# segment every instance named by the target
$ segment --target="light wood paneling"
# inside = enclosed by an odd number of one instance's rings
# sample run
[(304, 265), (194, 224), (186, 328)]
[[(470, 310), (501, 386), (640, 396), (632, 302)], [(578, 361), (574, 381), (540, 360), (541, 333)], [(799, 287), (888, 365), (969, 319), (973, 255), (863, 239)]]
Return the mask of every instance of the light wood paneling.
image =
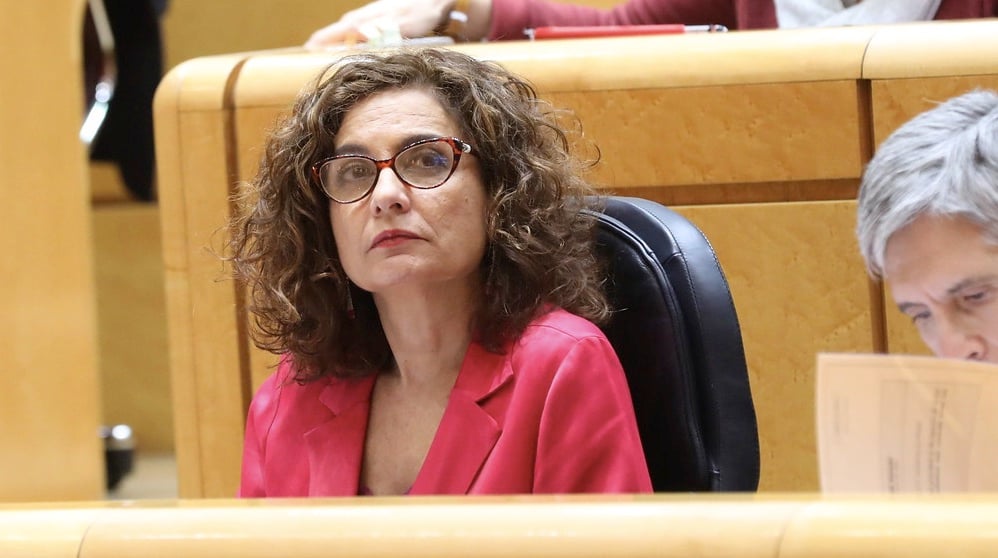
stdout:
[[(666, 500), (661, 503), (622, 499), (567, 498), (560, 502), (544, 497), (517, 500), (472, 498), (388, 500), (375, 505), (350, 499), (310, 506), (296, 499), (283, 506), (249, 506), (244, 503), (223, 503), (197, 509), (144, 509), (125, 514), (113, 509), (99, 517), (81, 543), (81, 555), (106, 558), (134, 556), (149, 552), (165, 556), (216, 557), (293, 556), (307, 558), (329, 556), (331, 547), (338, 555), (393, 558), (399, 556), (454, 558), (472, 555), (490, 558), (530, 556), (592, 558), (674, 556), (717, 558), (767, 558), (776, 556), (783, 530), (803, 504), (795, 501), (782, 501), (749, 506), (744, 503)], [(715, 536), (720, 528), (726, 536)]]
[[(931, 109), (946, 100), (977, 88), (987, 88), (998, 90), (998, 57), (996, 57), (991, 74), (981, 75), (959, 75), (922, 78), (873, 80), (871, 84), (872, 100), (874, 112), (874, 137), (875, 145), (879, 145), (893, 132), (904, 123), (920, 113)], [(997, 41), (994, 49), (998, 49)]]
[(993, 555), (998, 545), (998, 516), (994, 515), (995, 509), (988, 496), (942, 497), (910, 497), (883, 498), (848, 498), (822, 501), (802, 508), (788, 525), (779, 550), (779, 556), (789, 558), (827, 558), (851, 556), (869, 558), (933, 558), (947, 556), (966, 558), (982, 558)]
[(23, 506), (0, 508), (0, 555), (11, 558), (79, 558), (80, 547), (92, 525), (106, 510), (99, 507), (76, 507), (64, 502), (29, 507)]
[(994, 495), (854, 496), (826, 500), (815, 494), (740, 497), (728, 495), (658, 495), (632, 498), (589, 496), (494, 498), (485, 497), (294, 499), (281, 502), (239, 501), (165, 501), (139, 506), (16, 506), (0, 508), (0, 554), (5, 556), (111, 558), (150, 556), (183, 556), (193, 558), (323, 557), (332, 555), (383, 558), (402, 556), (453, 558), (472, 555), (490, 558), (539, 557), (609, 558), (671, 556), (698, 558), (883, 558), (992, 557), (998, 541), (998, 502)]
[(688, 206), (675, 208), (700, 227), (714, 247), (729, 282), (741, 325), (759, 427), (761, 459), (760, 491), (810, 491), (818, 488), (814, 411), (814, 370), (817, 351), (872, 351), (868, 287), (860, 257), (849, 234), (855, 224), (855, 202), (849, 201), (783, 204), (747, 204), (720, 206)]
[(89, 170), (91, 189), (91, 199), (95, 205), (110, 203), (125, 203), (133, 200), (124, 183), (116, 163), (100, 161), (90, 161)]
[(170, 392), (165, 303), (159, 210), (155, 204), (141, 203), (95, 205), (93, 212), (93, 221), (97, 278), (98, 321), (101, 360), (102, 414), (104, 424), (127, 424), (132, 428), (138, 451), (163, 452), (173, 449), (173, 427)]
[(248, 388), (243, 362), (246, 343), (241, 316), (237, 310), (235, 286), (225, 278), (218, 251), (224, 238), (223, 227), (229, 215), (229, 195), (233, 182), (226, 98), (229, 79), (245, 57), (238, 55), (206, 59), (206, 63), (182, 65), (169, 74), (160, 87), (154, 105), (163, 244), (173, 397), (180, 496), (231, 496), (236, 493)]
[(0, 350), (6, 361), (0, 376), (0, 423), (0, 500), (96, 499), (103, 494), (103, 458), (97, 433), (99, 406), (98, 400), (96, 320), (88, 184), (84, 148), (77, 135), (82, 118), (82, 58), (80, 34), (83, 0), (53, 0), (43, 5), (35, 2), (6, 2), (0, 28), (6, 46), (0, 52), (0, 131), (0, 203), (6, 212), (0, 231), (0, 250), (3, 254), (0, 295)]
[[(603, 89), (637, 89), (667, 86), (671, 87), (825, 81), (859, 78), (866, 46), (879, 28), (873, 27), (852, 27), (797, 30), (736, 32), (717, 34), (707, 33), (609, 38), (596, 49), (590, 39), (578, 39), (534, 42), (524, 41), (506, 43), (498, 51), (493, 43), (462, 44), (459, 49), (479, 58), (495, 60), (517, 73), (528, 76), (539, 89), (548, 92), (580, 91)], [(551, 64), (552, 58), (558, 58), (559, 64)], [(794, 49), (785, 48), (793, 43)]]
[(927, 22), (882, 26), (872, 38), (863, 61), (863, 78), (871, 80), (906, 79), (946, 76), (961, 76), (994, 75), (996, 68), (996, 60), (994, 54), (998, 48), (998, 36), (995, 32), (996, 20), (988, 19), (943, 23)]
[(862, 164), (856, 145), (860, 127), (855, 82), (842, 80), (798, 83), (748, 84), (629, 90), (610, 89), (545, 95), (557, 106), (571, 108), (583, 122), (585, 134), (600, 147), (601, 163), (592, 180), (608, 187), (733, 184), (840, 179), (859, 176)]

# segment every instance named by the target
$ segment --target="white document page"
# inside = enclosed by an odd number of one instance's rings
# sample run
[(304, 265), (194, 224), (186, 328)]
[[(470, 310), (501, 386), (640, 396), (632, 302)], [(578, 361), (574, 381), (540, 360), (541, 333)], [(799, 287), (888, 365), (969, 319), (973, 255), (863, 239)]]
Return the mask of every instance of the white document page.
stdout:
[(824, 492), (950, 492), (998, 490), (998, 365), (919, 356), (841, 354), (820, 354), (817, 359), (816, 400), (818, 452), (821, 487)]

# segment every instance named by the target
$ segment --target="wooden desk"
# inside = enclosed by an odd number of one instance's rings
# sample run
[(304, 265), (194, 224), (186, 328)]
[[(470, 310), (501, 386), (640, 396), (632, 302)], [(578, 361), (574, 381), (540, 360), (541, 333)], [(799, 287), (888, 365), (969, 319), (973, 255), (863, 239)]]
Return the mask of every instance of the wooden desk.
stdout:
[[(963, 87), (998, 76), (998, 65), (977, 54), (978, 64), (966, 64), (966, 51), (993, 52), (998, 46), (998, 21), (969, 21), (896, 26), (606, 39), (461, 45), (460, 50), (499, 62), (532, 81), (546, 100), (575, 111), (604, 156), (592, 179), (611, 192), (649, 198), (668, 204), (697, 222), (714, 246), (730, 283), (741, 324), (759, 422), (762, 454), (762, 491), (816, 490), (813, 363), (818, 351), (868, 351), (880, 349), (908, 325), (885, 321), (881, 289), (867, 280), (853, 234), (856, 190), (863, 167), (873, 152), (879, 81), (866, 78), (868, 59), (899, 69), (919, 67), (910, 52), (899, 48), (882, 54), (896, 39), (877, 41), (882, 35), (935, 45), (939, 71), (968, 72)], [(281, 52), (198, 59), (180, 66), (164, 79), (155, 104), (170, 325), (180, 488), (182, 496), (225, 496), (236, 490), (243, 419), (250, 395), (277, 359), (248, 345), (239, 294), (205, 246), (220, 246), (218, 233), (229, 214), (228, 196), (255, 172), (265, 134), (290, 104), (297, 91), (339, 54)]]
[(419, 498), (361, 498), (265, 501), (164, 501), (141, 504), (74, 506), (0, 507), (0, 555), (97, 558), (152, 556), (236, 558), (353, 556), (371, 558), (406, 556), (444, 558), (474, 556), (489, 558), (553, 557), (598, 558), (650, 557), (729, 558), (877, 557), (936, 558), (940, 556), (991, 557), (998, 553), (998, 499), (993, 495), (956, 497), (936, 496), (822, 498), (811, 494), (740, 497), (723, 495), (619, 497)]

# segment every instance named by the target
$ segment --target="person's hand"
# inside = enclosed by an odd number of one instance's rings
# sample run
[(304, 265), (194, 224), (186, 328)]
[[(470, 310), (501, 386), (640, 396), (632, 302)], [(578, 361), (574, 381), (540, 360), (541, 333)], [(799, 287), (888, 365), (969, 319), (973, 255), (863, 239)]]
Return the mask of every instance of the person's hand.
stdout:
[(366, 40), (365, 30), (383, 28), (397, 29), (403, 38), (415, 38), (429, 36), (445, 21), (456, 0), (378, 0), (346, 13), (337, 21), (314, 32), (305, 44), (305, 48), (319, 48), (340, 43)]

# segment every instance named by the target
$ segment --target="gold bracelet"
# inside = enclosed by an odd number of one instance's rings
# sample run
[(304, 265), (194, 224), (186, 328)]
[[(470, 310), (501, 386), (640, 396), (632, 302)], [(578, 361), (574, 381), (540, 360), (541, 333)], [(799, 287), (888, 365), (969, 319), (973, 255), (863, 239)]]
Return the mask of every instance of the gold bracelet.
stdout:
[(468, 21), (468, 14), (470, 6), (470, 0), (456, 0), (454, 6), (450, 12), (444, 29), (443, 34), (452, 38), (457, 41), (463, 41), (467, 40), (466, 33), (466, 29)]

